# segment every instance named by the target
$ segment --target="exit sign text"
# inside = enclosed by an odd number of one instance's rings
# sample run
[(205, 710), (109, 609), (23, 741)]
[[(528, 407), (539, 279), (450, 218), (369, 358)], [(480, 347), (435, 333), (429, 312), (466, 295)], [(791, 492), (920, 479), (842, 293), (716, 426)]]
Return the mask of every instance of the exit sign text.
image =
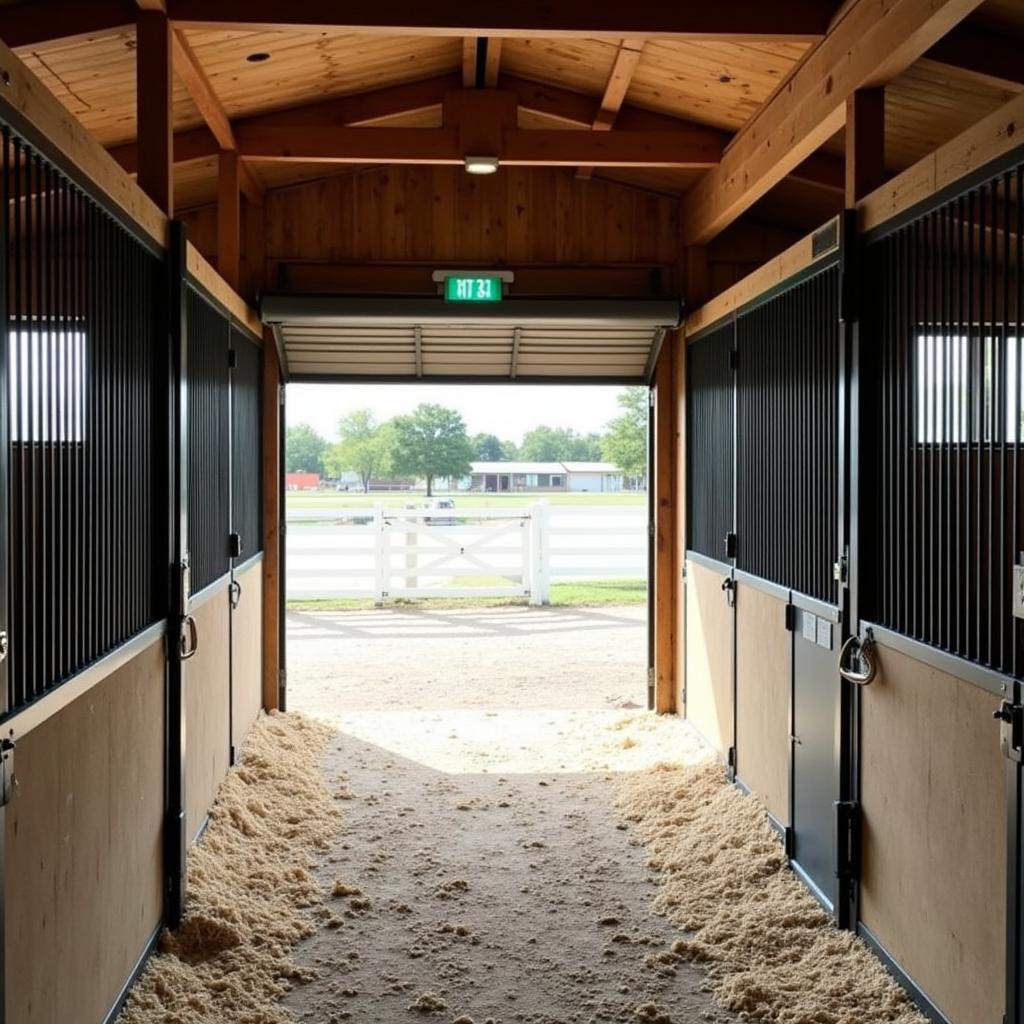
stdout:
[(502, 279), (498, 276), (448, 276), (445, 280), (445, 300), (449, 302), (499, 302), (502, 298)]

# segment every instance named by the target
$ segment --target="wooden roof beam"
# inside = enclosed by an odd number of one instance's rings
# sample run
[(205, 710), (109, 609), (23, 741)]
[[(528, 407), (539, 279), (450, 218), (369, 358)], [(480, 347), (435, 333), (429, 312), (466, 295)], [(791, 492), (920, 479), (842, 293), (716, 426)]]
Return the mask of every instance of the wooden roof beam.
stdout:
[(666, 4), (660, 0), (635, 0), (628, 4), (603, 4), (588, 0), (517, 0), (516, 4), (466, 5), (463, 0), (392, 0), (385, 4), (367, 5), (339, 4), (334, 0), (295, 0), (285, 5), (276, 0), (167, 0), (171, 18), (185, 27), (231, 30), (332, 29), (391, 34), (472, 37), (582, 37), (620, 40), (626, 38), (813, 40), (825, 34), (834, 7), (830, 0), (790, 0), (780, 5), (757, 0), (724, 0), (718, 3)]
[(906, 69), (980, 4), (983, 0), (854, 0), (827, 36), (812, 50), (737, 136), (719, 164), (702, 177), (681, 201), (681, 231), (683, 244), (705, 244), (741, 215), (845, 125), (847, 99), (858, 89), (880, 86)]
[(1024, 91), (1024, 61), (1021, 57), (1024, 39), (991, 32), (966, 23), (958, 26), (932, 46), (922, 59), (932, 64), (968, 72), (971, 76), (995, 87), (1013, 92)]
[[(632, 79), (640, 61), (645, 43), (643, 39), (623, 39), (620, 43), (610, 71), (608, 81), (597, 112), (591, 126), (593, 130), (607, 130), (611, 129), (624, 102)], [(594, 167), (582, 166), (577, 171), (577, 178), (590, 179)]]
[(477, 45), (478, 41), (476, 37), (465, 37), (462, 41), (462, 84), (464, 88), (472, 88), (476, 86), (477, 68)]

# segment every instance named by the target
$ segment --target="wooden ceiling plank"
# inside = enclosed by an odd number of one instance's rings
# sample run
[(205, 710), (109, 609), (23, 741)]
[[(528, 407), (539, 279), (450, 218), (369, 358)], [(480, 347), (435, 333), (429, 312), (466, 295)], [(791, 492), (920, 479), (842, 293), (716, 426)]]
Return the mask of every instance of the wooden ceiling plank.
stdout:
[(556, 5), (547, 0), (517, 0), (516, 4), (467, 6), (462, 0), (436, 0), (428, 5), (419, 0), (395, 0), (383, 5), (340, 5), (334, 0), (295, 0), (285, 5), (276, 0), (168, 0), (172, 19), (188, 28), (252, 30), (315, 29), (416, 35), (598, 38), (718, 38), (786, 40), (818, 38), (827, 30), (833, 4), (819, 0), (789, 0), (784, 4), (772, 4), (757, 0), (732, 0), (715, 4), (666, 4), (657, 0), (636, 0), (629, 4), (602, 4), (587, 0), (562, 0)]
[(1024, 62), (1020, 57), (1024, 39), (981, 29), (967, 23), (955, 28), (926, 52), (923, 59), (933, 65), (964, 71), (994, 87), (1016, 92), (1024, 91)]
[(738, 135), (718, 165), (706, 174), (682, 200), (681, 227), (684, 244), (705, 244), (723, 230), (845, 125), (845, 100), (857, 89), (882, 85), (908, 67), (980, 4), (978, 0), (854, 0), (837, 25), (797, 67), (786, 82)]
[[(642, 57), (645, 41), (641, 39), (623, 39), (619, 45), (597, 113), (592, 123), (592, 130), (599, 131), (610, 130), (613, 126), (626, 97), (630, 84)], [(577, 171), (577, 177), (584, 180), (589, 179), (595, 169), (590, 166), (581, 166)]]

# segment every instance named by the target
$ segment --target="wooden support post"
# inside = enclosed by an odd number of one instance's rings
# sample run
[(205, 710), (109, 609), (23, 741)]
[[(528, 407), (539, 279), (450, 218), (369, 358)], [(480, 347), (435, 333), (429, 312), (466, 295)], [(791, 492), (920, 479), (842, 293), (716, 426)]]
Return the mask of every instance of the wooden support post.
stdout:
[(282, 377), (275, 341), (272, 333), (268, 330), (264, 333), (262, 382), (263, 532), (264, 557), (263, 562), (262, 614), (264, 655), (262, 692), (264, 710), (278, 709), (282, 673), (285, 668), (283, 651), (280, 641), (282, 629), (280, 596), (285, 583), (282, 572), (282, 550), (284, 542), (281, 519), (283, 508), (281, 450)]
[(164, 11), (147, 9), (137, 12), (137, 43), (136, 52), (138, 185), (168, 217), (173, 215), (173, 101), (172, 78), (172, 39), (170, 23)]
[(649, 485), (653, 487), (655, 516), (654, 607), (653, 621), (654, 629), (655, 709), (659, 714), (676, 712), (675, 676), (676, 654), (677, 551), (676, 546), (676, 433), (675, 424), (674, 363), (677, 356), (678, 342), (673, 334), (664, 341), (655, 369), (654, 380), (654, 416), (653, 420), (654, 478)]
[(220, 275), (233, 290), (239, 292), (240, 272), (241, 224), (241, 196), (240, 163), (237, 151), (221, 149), (218, 159), (217, 244), (217, 268)]
[(710, 278), (707, 246), (687, 246), (684, 253), (684, 296), (685, 309), (687, 313), (700, 308), (710, 297)]
[(682, 717), (686, 715), (686, 634), (685, 630), (686, 612), (686, 588), (683, 576), (687, 545), (686, 395), (686, 337), (681, 329), (671, 340), (673, 352), (672, 396), (674, 437), (673, 465), (675, 476), (675, 497), (674, 608), (674, 712)]
[(885, 182), (885, 96), (883, 87), (855, 91), (847, 100), (845, 136), (845, 206), (852, 209), (858, 202)]

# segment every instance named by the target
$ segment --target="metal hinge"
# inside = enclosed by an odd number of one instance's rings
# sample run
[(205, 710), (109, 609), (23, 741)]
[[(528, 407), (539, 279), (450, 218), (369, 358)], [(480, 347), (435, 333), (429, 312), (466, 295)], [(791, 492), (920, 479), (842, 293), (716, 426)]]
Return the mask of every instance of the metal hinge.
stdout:
[(736, 768), (736, 750), (735, 746), (730, 746), (726, 753), (727, 777), (731, 782), (735, 782), (737, 777)]
[(1000, 722), (1000, 747), (1003, 754), (1007, 759), (1017, 762), (1022, 762), (1022, 748), (1024, 748), (1024, 707), (1009, 700), (1002, 700), (998, 709), (993, 712), (993, 718)]
[(237, 352), (234, 348), (229, 348), (228, 353), (228, 368), (233, 369), (237, 368)]
[(6, 806), (12, 798), (16, 782), (14, 774), (14, 753), (15, 745), (14, 741), (8, 738), (2, 738), (0, 742), (0, 807)]
[(787, 858), (792, 859), (795, 851), (795, 832), (792, 826), (785, 826), (783, 835), (784, 849)]
[(0, 630), (0, 662), (4, 661), (8, 655), (9, 651), (9, 636), (7, 630)]
[(833, 564), (833, 580), (843, 586), (847, 585), (848, 577), (848, 557), (845, 553)]
[(784, 609), (785, 621), (785, 629), (791, 632), (795, 632), (796, 628), (796, 606), (791, 603), (787, 603)]
[(229, 533), (229, 554), (231, 558), (239, 558), (242, 554), (242, 544), (240, 534), (236, 532)]
[(859, 877), (859, 840), (860, 822), (859, 805), (854, 801), (836, 801), (835, 806), (836, 810), (835, 819), (836, 878), (855, 879)]
[(725, 539), (726, 558), (731, 559), (736, 558), (737, 546), (738, 544), (736, 532), (730, 532), (726, 534)]

